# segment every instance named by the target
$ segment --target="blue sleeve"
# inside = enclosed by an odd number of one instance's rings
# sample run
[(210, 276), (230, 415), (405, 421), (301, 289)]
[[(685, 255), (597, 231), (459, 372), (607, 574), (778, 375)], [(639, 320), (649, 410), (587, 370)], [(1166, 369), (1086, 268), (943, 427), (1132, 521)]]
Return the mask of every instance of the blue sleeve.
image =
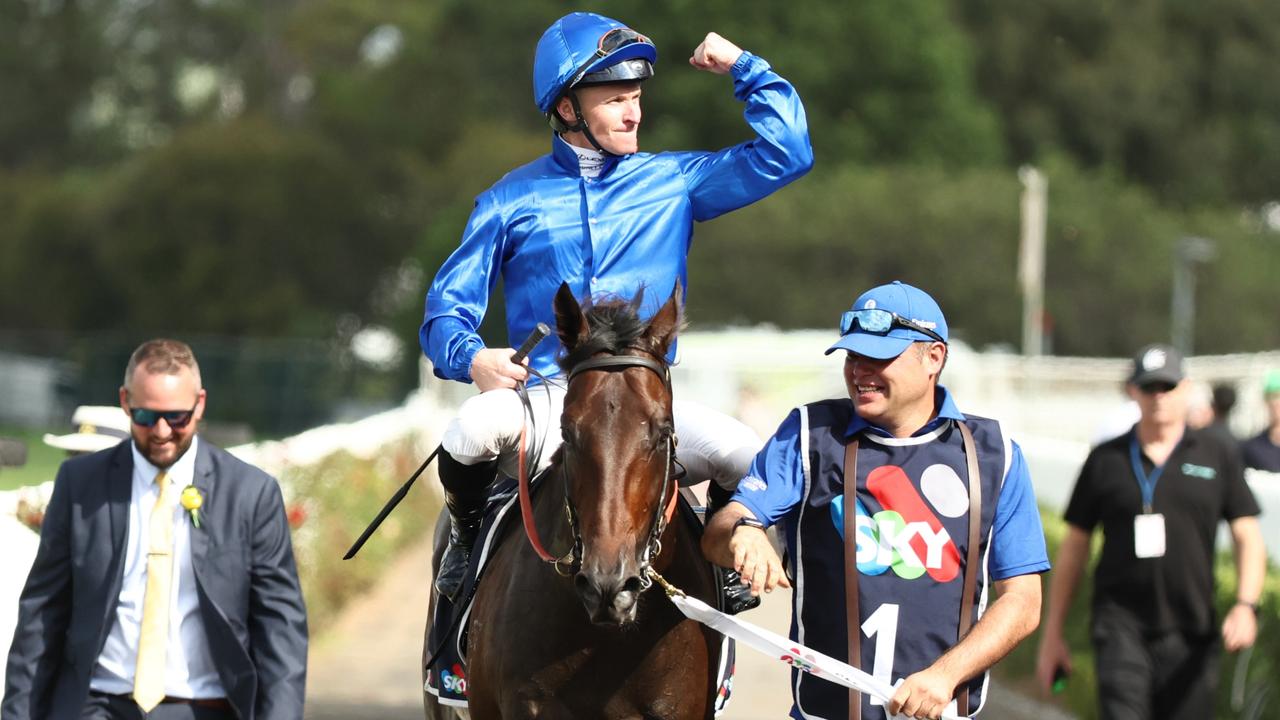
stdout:
[(989, 559), (989, 569), (992, 580), (1001, 580), (1022, 575), (1045, 572), (1050, 568), (1040, 516), (1027, 466), (1019, 446), (1011, 442), (1011, 462), (1002, 486), (994, 520)]
[(732, 500), (740, 503), (747, 507), (755, 517), (767, 526), (775, 524), (802, 501), (804, 487), (804, 480), (800, 442), (800, 410), (792, 411), (754, 459), (748, 474), (740, 482)]
[(813, 155), (804, 108), (794, 87), (771, 69), (767, 61), (744, 51), (730, 71), (734, 79), (735, 97), (746, 104), (744, 116), (757, 138), (736, 146), (712, 153), (678, 153), (696, 221), (705, 221), (759, 200), (804, 174), (813, 166)]
[(419, 335), (420, 344), (427, 358), (432, 362), (434, 374), (439, 378), (470, 382), (470, 366), (475, 354), (485, 347), (477, 331), (485, 314), (490, 296), (500, 276), (502, 254), (505, 241), (505, 227), (500, 210), (490, 191), (478, 197), (458, 248), (448, 258), (435, 277), (426, 297), (424, 319)]

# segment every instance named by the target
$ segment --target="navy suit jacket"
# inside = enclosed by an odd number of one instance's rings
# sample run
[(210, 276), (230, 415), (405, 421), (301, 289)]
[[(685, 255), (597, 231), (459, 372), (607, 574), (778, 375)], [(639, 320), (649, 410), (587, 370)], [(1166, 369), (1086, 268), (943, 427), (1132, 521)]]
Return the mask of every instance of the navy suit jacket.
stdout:
[[(194, 481), (204, 497), (199, 528), (191, 527), (190, 546), (200, 609), (211, 653), (227, 696), (242, 720), (297, 720), (302, 717), (307, 651), (307, 623), (281, 492), (274, 478), (203, 440), (198, 445)], [(43, 524), (39, 549), (20, 599), (17, 627), (8, 658), (5, 696), (0, 711), (3, 720), (69, 720), (79, 717), (89, 691), (90, 679), (112, 624), (123, 578), (133, 467), (131, 441), (112, 448), (65, 461), (60, 468)]]

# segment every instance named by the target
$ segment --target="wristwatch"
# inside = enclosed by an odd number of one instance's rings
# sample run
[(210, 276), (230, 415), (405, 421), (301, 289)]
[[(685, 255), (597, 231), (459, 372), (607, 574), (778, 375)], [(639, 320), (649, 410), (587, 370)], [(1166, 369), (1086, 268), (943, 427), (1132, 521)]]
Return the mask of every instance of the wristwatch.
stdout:
[(764, 524), (752, 516), (743, 516), (738, 518), (731, 529), (731, 536), (740, 526), (746, 526), (758, 529), (763, 531), (765, 528)]
[(1249, 602), (1241, 600), (1237, 600), (1235, 605), (1243, 606), (1248, 608), (1254, 613), (1255, 617), (1259, 615), (1259, 604), (1257, 601)]

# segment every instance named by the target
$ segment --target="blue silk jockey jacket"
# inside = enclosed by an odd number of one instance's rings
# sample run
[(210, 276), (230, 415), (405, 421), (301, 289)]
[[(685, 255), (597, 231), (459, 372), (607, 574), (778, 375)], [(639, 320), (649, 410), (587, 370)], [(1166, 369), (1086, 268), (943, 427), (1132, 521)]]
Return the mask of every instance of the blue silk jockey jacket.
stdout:
[[(745, 52), (731, 69), (736, 97), (745, 104), (745, 118), (757, 137), (721, 151), (642, 153), (608, 158), (599, 178), (582, 178), (575, 152), (558, 136), (553, 136), (551, 153), (511, 172), (478, 197), (459, 246), (439, 270), (427, 294), (420, 343), (439, 378), (467, 381), (473, 356), (485, 346), (477, 332), (499, 278), (503, 280), (509, 345), (522, 343), (539, 321), (555, 327), (553, 300), (558, 287), (565, 281), (577, 297), (618, 296), (629, 299), (643, 287), (642, 318), (651, 317), (669, 297), (678, 278), (687, 289), (687, 255), (691, 245), (693, 222), (708, 220), (761, 199), (808, 171), (813, 158), (803, 106), (793, 86), (773, 71), (765, 60)], [(530, 355), (530, 366), (547, 375), (557, 374), (558, 342), (546, 341)]]

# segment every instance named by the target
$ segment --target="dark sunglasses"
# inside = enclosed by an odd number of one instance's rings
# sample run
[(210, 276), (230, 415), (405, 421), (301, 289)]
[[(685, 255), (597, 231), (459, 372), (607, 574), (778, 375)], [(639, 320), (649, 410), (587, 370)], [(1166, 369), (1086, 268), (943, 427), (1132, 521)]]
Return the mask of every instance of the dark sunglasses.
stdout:
[(1168, 382), (1155, 381), (1138, 385), (1138, 388), (1141, 393), (1149, 395), (1171, 392), (1176, 386), (1176, 384)]
[(947, 343), (944, 339), (935, 331), (919, 323), (903, 317), (891, 311), (877, 308), (873, 309), (853, 310), (844, 312), (841, 318), (840, 331), (842, 336), (851, 332), (855, 329), (860, 329), (865, 332), (877, 334), (887, 333), (895, 326), (917, 331), (929, 337), (938, 342)]
[(136, 425), (149, 428), (154, 426), (162, 417), (171, 429), (181, 429), (188, 425), (192, 419), (199, 400), (190, 410), (180, 411), (163, 411), (141, 408), (130, 408), (129, 412), (131, 420)]
[(565, 85), (566, 89), (573, 88), (586, 74), (591, 65), (597, 61), (622, 48), (634, 44), (641, 44), (654, 45), (650, 39), (629, 28), (621, 27), (608, 30), (598, 41), (597, 49), (591, 58), (581, 65)]

